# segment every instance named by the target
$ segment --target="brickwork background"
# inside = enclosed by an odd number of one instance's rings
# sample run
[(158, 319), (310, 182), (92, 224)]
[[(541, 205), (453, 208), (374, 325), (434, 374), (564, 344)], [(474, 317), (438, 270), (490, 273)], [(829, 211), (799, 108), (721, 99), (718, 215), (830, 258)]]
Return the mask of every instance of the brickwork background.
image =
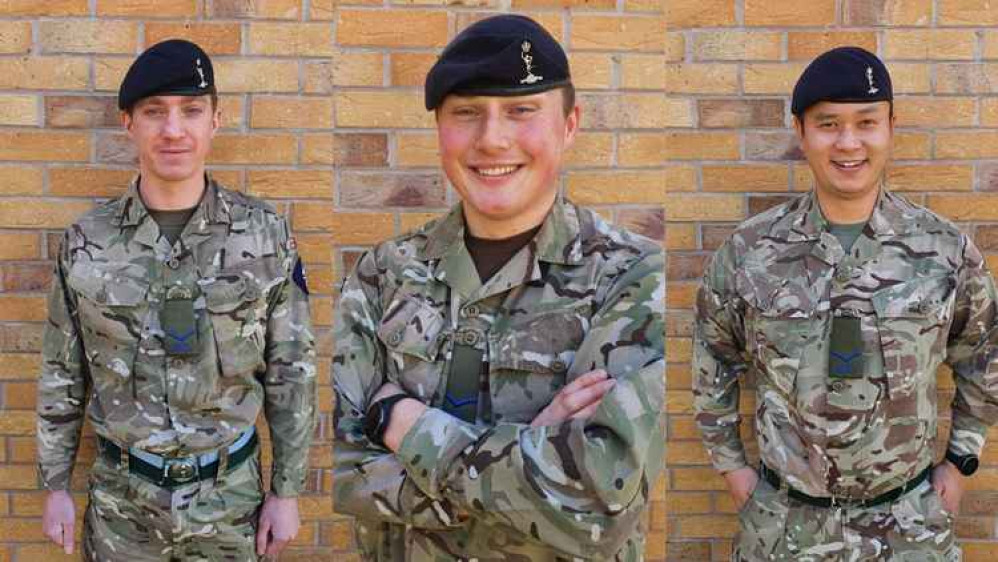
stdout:
[[(811, 187), (811, 179), (790, 127), (789, 92), (807, 61), (833, 46), (854, 44), (874, 51), (887, 61), (894, 80), (897, 122), (895, 160), (888, 173), (894, 189), (960, 223), (986, 253), (993, 272), (998, 263), (998, 26), (998, 4), (984, 0), (666, 0), (666, 133), (661, 149), (667, 172), (667, 245), (669, 252), (668, 336), (670, 438), (668, 452), (668, 559), (678, 561), (726, 560), (738, 522), (723, 481), (709, 466), (692, 419), (690, 385), (692, 307), (697, 281), (710, 255), (739, 221)], [(998, 552), (998, 432), (992, 431), (980, 472), (971, 480), (956, 527), (969, 562), (993, 559)], [(942, 403), (952, 398), (952, 377), (941, 373)], [(752, 427), (753, 400), (743, 399), (744, 429)], [(745, 430), (746, 443), (755, 437)]]
[[(661, 240), (664, 228), (661, 207), (666, 191), (662, 139), (675, 111), (662, 90), (666, 42), (662, 0), (445, 0), (340, 2), (327, 0), (0, 0), (0, 405), (0, 562), (57, 561), (64, 557), (43, 541), (40, 526), (41, 500), (34, 474), (34, 403), (45, 302), (58, 232), (97, 200), (120, 194), (134, 171), (135, 155), (118, 124), (114, 94), (125, 70), (140, 51), (163, 38), (186, 37), (201, 43), (214, 58), (225, 127), (216, 138), (209, 163), (215, 175), (228, 185), (271, 200), (291, 216), (307, 266), (321, 353), (321, 421), (312, 453), (308, 495), (301, 499), (304, 527), (285, 560), (355, 560), (351, 521), (334, 513), (331, 497), (331, 392), (329, 366), (333, 345), (330, 330), (335, 284), (366, 246), (420, 224), (456, 202), (437, 164), (433, 118), (421, 106), (424, 74), (447, 41), (472, 21), (496, 11), (522, 11), (538, 19), (568, 46), (583, 109), (583, 128), (563, 181), (574, 200), (596, 206), (616, 221)], [(654, 491), (648, 559), (665, 559), (665, 491), (662, 483)], [(94, 458), (94, 440), (86, 438), (74, 481), (80, 510), (83, 506), (87, 467)]]

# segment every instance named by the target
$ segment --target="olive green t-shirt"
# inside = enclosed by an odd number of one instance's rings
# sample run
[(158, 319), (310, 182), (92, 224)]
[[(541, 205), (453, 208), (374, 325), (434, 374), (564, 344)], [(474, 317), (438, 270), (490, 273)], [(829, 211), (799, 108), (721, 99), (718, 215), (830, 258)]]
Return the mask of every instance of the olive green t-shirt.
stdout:
[[(863, 378), (866, 374), (866, 355), (861, 332), (861, 325), (860, 318), (855, 316), (840, 315), (837, 311), (833, 311), (833, 319), (829, 345), (829, 378)], [(851, 224), (829, 224), (829, 232), (836, 237), (843, 249), (848, 255), (854, 244), (864, 229), (866, 222)]]
[(150, 216), (155, 220), (160, 229), (161, 235), (167, 239), (171, 246), (175, 243), (197, 208), (197, 205), (186, 209), (174, 210), (161, 210), (149, 209)]

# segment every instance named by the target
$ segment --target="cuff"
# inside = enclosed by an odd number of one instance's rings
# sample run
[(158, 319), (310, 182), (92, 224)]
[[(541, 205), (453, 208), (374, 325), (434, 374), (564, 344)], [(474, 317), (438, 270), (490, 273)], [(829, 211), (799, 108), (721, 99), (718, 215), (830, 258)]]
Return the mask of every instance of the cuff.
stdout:
[(465, 422), (437, 408), (426, 408), (404, 437), (395, 455), (405, 468), (408, 476), (420, 490), (433, 499), (442, 499), (443, 484), (450, 469), (459, 455), (470, 445), (476, 442), (487, 430)]
[(48, 465), (38, 464), (37, 471), (39, 486), (44, 489), (52, 491), (65, 490), (69, 490), (73, 468), (73, 464)]
[(959, 456), (969, 455), (980, 456), (983, 450), (988, 429), (986, 425), (968, 416), (959, 416), (955, 415), (953, 421), (948, 444), (948, 450), (953, 452)]
[(305, 481), (305, 470), (296, 470), (274, 469), (271, 479), (271, 492), (278, 497), (296, 497), (303, 493)]

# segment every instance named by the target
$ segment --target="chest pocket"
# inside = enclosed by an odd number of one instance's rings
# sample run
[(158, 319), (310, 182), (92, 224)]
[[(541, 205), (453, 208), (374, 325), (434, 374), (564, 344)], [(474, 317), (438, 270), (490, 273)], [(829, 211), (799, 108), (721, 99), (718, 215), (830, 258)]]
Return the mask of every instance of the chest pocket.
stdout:
[[(542, 305), (525, 314), (518, 314), (509, 319), (508, 328), (497, 332), (490, 342), (490, 393), (493, 420), (527, 424), (547, 405), (567, 382), (567, 375), (573, 364), (576, 353), (590, 327), (592, 312), (591, 300), (586, 299), (567, 303)], [(588, 368), (580, 367), (579, 371), (586, 372)]]
[(945, 356), (945, 346), (951, 320), (954, 280), (946, 275), (916, 279), (878, 290), (871, 299), (876, 311), (885, 371), (888, 377), (889, 392), (893, 400), (917, 392), (920, 381), (930, 382), (935, 380), (935, 372), (941, 358)]
[(445, 319), (438, 309), (411, 295), (400, 295), (390, 303), (376, 331), (387, 352), (388, 380), (399, 383), (410, 393), (427, 403), (431, 402), (441, 382), (444, 363), (439, 357), (444, 338)]
[(68, 279), (68, 284), (78, 297), (78, 312), (84, 343), (95, 377), (110, 377), (120, 380), (130, 378), (146, 314), (149, 309), (146, 299), (148, 284), (142, 281), (142, 269), (128, 263), (102, 263), (78, 262), (72, 266)]
[(284, 280), (276, 258), (261, 258), (220, 271), (212, 278), (202, 279), (200, 283), (221, 369), (223, 376), (234, 376), (255, 372), (264, 368), (264, 352), (266, 348), (266, 339), (269, 291)]

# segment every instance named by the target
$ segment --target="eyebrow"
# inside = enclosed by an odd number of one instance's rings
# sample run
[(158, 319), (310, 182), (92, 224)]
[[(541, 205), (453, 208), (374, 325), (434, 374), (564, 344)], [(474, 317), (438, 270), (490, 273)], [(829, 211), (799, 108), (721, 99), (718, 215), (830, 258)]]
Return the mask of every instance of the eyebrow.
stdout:
[[(825, 120), (834, 118), (839, 117), (839, 114), (818, 112), (814, 116), (814, 120)], [(861, 109), (856, 112), (859, 114), (866, 115), (874, 113), (878, 111), (879, 106), (875, 105), (871, 105)]]

